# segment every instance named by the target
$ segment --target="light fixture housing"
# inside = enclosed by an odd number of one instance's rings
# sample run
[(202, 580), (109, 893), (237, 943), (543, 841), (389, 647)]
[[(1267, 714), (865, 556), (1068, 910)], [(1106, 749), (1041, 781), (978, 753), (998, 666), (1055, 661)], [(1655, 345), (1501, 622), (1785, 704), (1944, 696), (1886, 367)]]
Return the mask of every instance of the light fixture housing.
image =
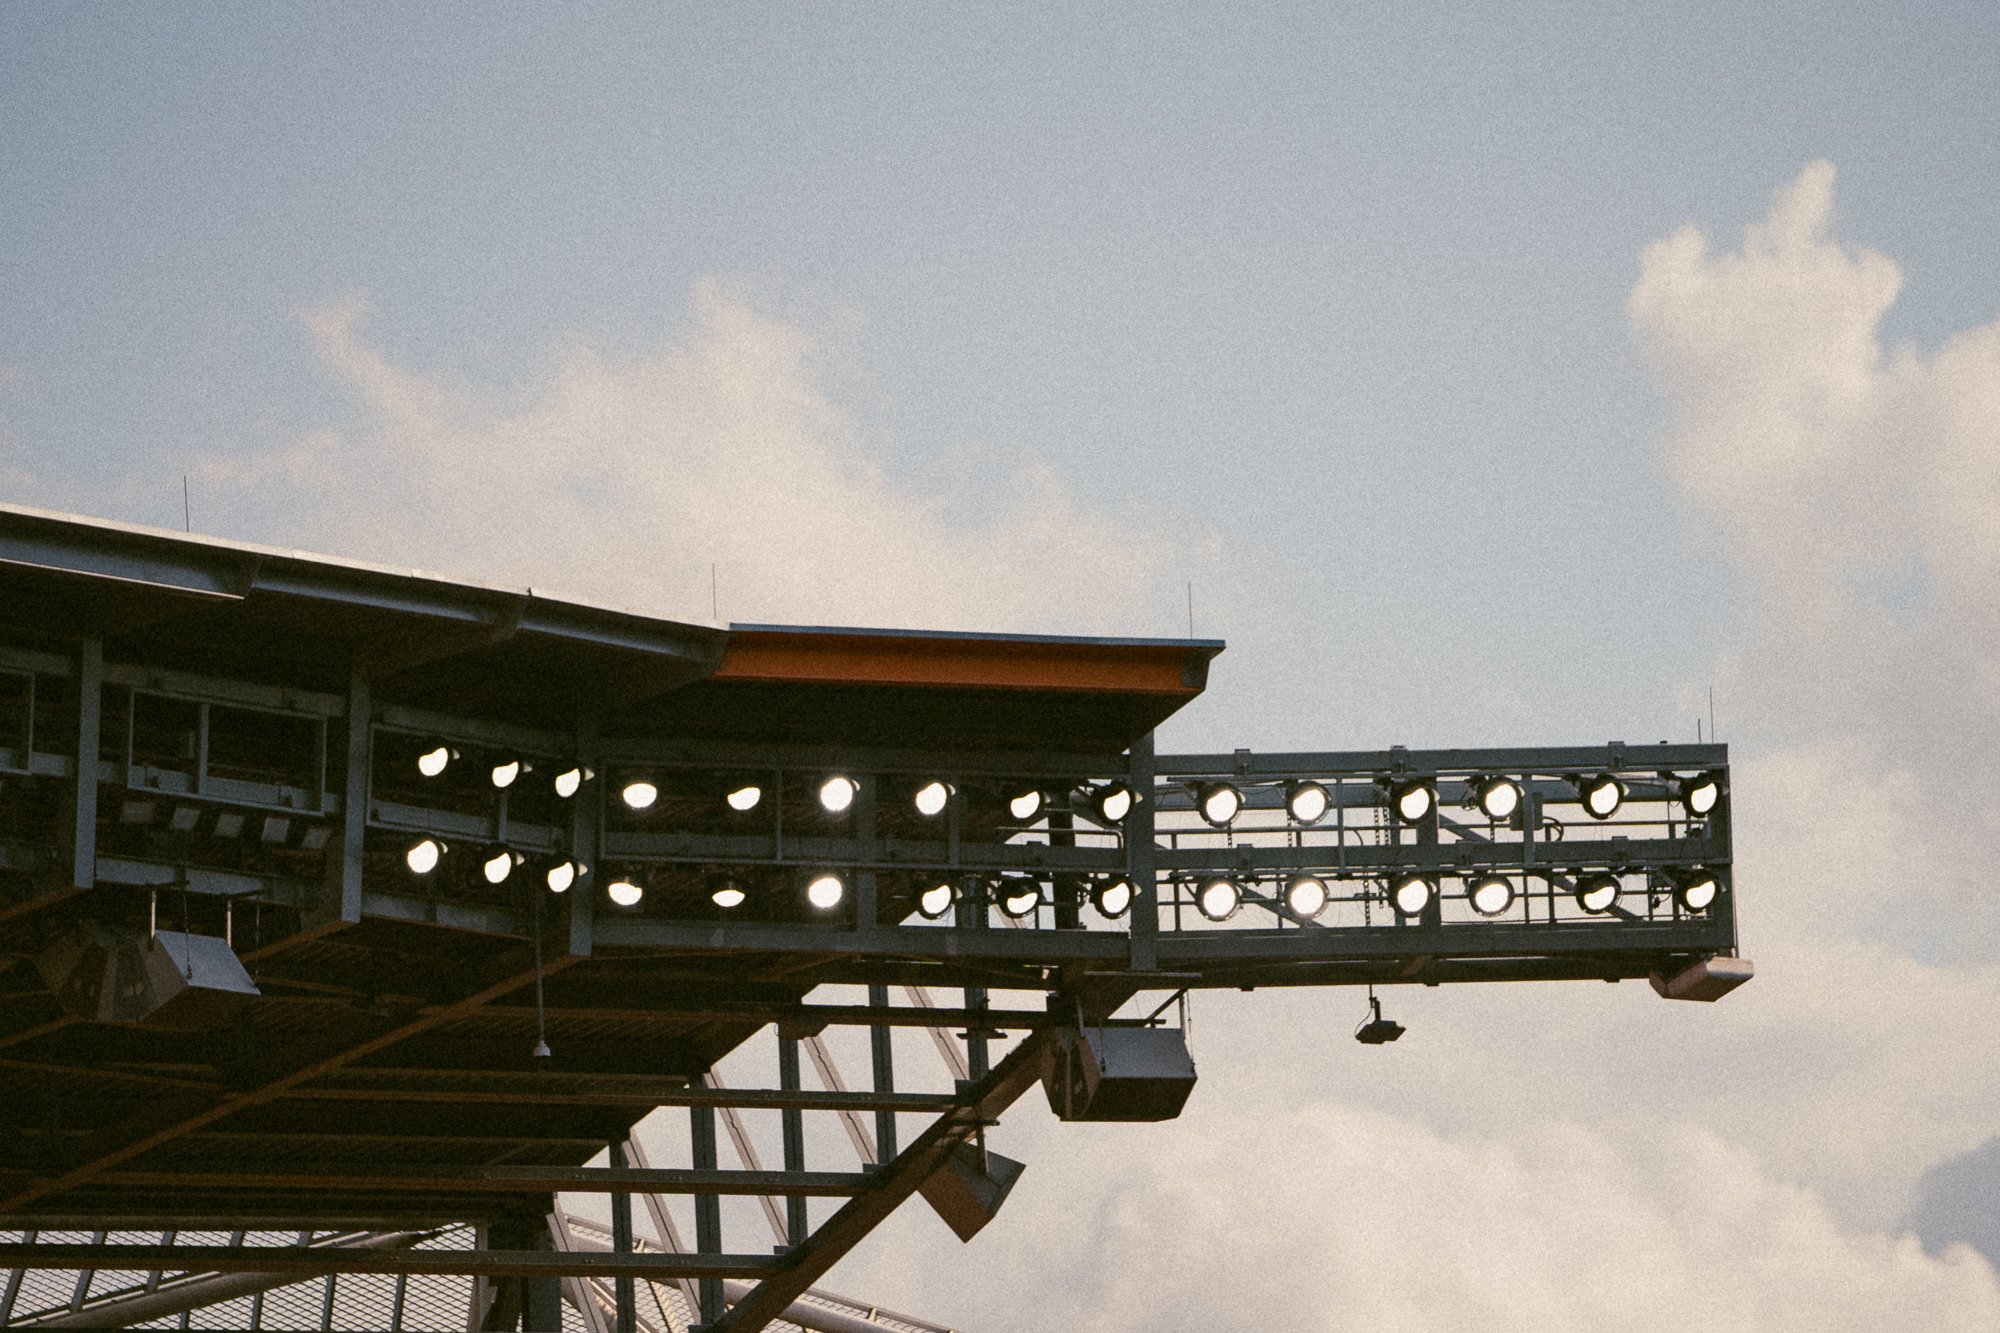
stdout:
[(607, 896), (615, 905), (628, 908), (637, 906), (644, 896), (644, 888), (631, 879), (619, 878), (611, 881), (606, 887)]
[(651, 808), (656, 802), (659, 795), (659, 789), (653, 782), (643, 779), (636, 779), (625, 784), (620, 791), (620, 799), (630, 810), (641, 811)]
[(826, 814), (837, 817), (847, 814), (859, 792), (859, 783), (849, 775), (836, 773), (825, 777), (818, 786), (816, 794), (819, 805)]
[(1488, 775), (1474, 778), (1469, 784), (1473, 795), (1473, 803), (1489, 819), (1499, 821), (1512, 819), (1520, 810), (1522, 795), (1521, 785), (1503, 776)]
[(951, 785), (941, 780), (932, 780), (917, 789), (912, 797), (912, 804), (918, 814), (926, 818), (933, 818), (945, 812), (949, 805), (953, 792)]
[(941, 880), (921, 890), (916, 897), (917, 911), (927, 920), (938, 920), (950, 913), (957, 898), (956, 888), (947, 880)]
[(1313, 780), (1297, 780), (1286, 785), (1286, 807), (1289, 818), (1296, 824), (1313, 825), (1323, 818), (1331, 807), (1331, 797), (1324, 785)]
[(441, 775), (451, 762), (458, 757), (457, 751), (442, 741), (418, 755), (416, 765), (420, 775), (427, 778), (433, 778)]
[(1707, 912), (1721, 896), (1722, 884), (1719, 876), (1707, 869), (1696, 869), (1675, 877), (1674, 898), (1679, 907), (1685, 912), (1698, 915)]
[(1513, 881), (1506, 876), (1490, 873), (1469, 880), (1467, 897), (1472, 910), (1482, 916), (1492, 918), (1502, 916), (1514, 903), (1518, 894)]
[(1326, 908), (1330, 901), (1330, 893), (1324, 880), (1314, 875), (1302, 874), (1293, 877), (1285, 887), (1285, 901), (1287, 908), (1297, 917), (1308, 920), (1317, 918)]
[(1408, 918), (1419, 916), (1431, 903), (1436, 892), (1436, 885), (1431, 879), (1419, 874), (1406, 874), (1394, 880), (1390, 890), (1391, 905), (1399, 915)]
[(494, 789), (508, 789), (522, 774), (532, 771), (532, 765), (525, 761), (517, 758), (503, 761), (493, 765), (489, 772), (489, 778)]
[(525, 859), (522, 855), (504, 846), (497, 845), (487, 849), (486, 853), (482, 856), (481, 867), (482, 876), (488, 884), (497, 885), (504, 883)]
[(1401, 1024), (1382, 1015), (1379, 999), (1371, 994), (1369, 998), (1369, 1015), (1356, 1030), (1355, 1039), (1362, 1044), (1377, 1045), (1387, 1044), (1396, 1040), (1407, 1030)]
[(805, 897), (810, 906), (820, 911), (830, 911), (838, 908), (845, 898), (846, 890), (845, 882), (839, 875), (832, 872), (821, 872), (813, 877), (806, 886)]
[(1388, 784), (1391, 808), (1397, 819), (1406, 824), (1419, 824), (1436, 810), (1436, 790), (1432, 781), (1426, 778), (1392, 781)]
[(1620, 780), (1607, 772), (1573, 780), (1585, 812), (1593, 819), (1606, 820), (1616, 813), (1627, 795), (1627, 786)]
[(552, 787), (556, 796), (562, 799), (570, 799), (577, 795), (582, 785), (595, 775), (588, 768), (578, 765), (572, 765), (555, 775), (552, 781)]
[(1622, 887), (1617, 876), (1606, 873), (1582, 875), (1576, 882), (1573, 896), (1581, 911), (1594, 915), (1601, 915), (1611, 910), (1622, 892)]
[(565, 859), (556, 862), (550, 866), (545, 875), (545, 883), (551, 892), (559, 894), (567, 892), (582, 874), (585, 868), (578, 861)]
[(1124, 781), (1114, 781), (1094, 789), (1089, 796), (1090, 808), (1099, 824), (1112, 825), (1121, 824), (1130, 813), (1136, 802), (1136, 797), (1132, 788)]
[(1213, 827), (1222, 828), (1230, 826), (1242, 809), (1243, 797), (1239, 789), (1227, 782), (1210, 782), (1201, 784), (1196, 789), (1196, 807), (1203, 820)]
[(1033, 914), (1042, 904), (1041, 884), (1032, 880), (1004, 880), (996, 887), (995, 896), (1002, 913), (1013, 919), (1023, 919)]
[(1109, 876), (1098, 881), (1091, 889), (1091, 902), (1099, 914), (1109, 919), (1117, 919), (1124, 916), (1131, 908), (1135, 895), (1134, 887), (1129, 880), (1121, 876)]
[(415, 875), (427, 875), (436, 869), (447, 849), (444, 843), (434, 838), (425, 837), (411, 845), (404, 854), (407, 868)]
[(729, 809), (738, 814), (746, 814), (756, 809), (763, 797), (763, 788), (759, 783), (746, 782), (735, 786), (725, 794), (725, 802)]
[(1228, 877), (1214, 877), (1201, 881), (1196, 894), (1196, 907), (1202, 916), (1212, 922), (1226, 921), (1235, 915), (1241, 906), (1242, 894), (1241, 887)]
[(1019, 788), (1006, 798), (1010, 815), (1017, 821), (1028, 823), (1038, 818), (1042, 812), (1046, 801), (1045, 795), (1038, 787)]
[(1683, 780), (1678, 785), (1680, 802), (1690, 818), (1704, 818), (1712, 814), (1719, 804), (1723, 790), (1723, 779), (1719, 772), (1702, 773)]

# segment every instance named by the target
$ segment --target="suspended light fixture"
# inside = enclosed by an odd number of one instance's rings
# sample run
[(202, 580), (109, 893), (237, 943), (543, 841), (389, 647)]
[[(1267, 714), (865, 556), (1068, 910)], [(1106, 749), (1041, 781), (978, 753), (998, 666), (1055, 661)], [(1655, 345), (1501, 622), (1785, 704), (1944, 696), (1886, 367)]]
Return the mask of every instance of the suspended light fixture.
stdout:
[(489, 884), (498, 885), (505, 882), (516, 868), (526, 858), (508, 848), (501, 846), (489, 848), (481, 863), (482, 876)]
[(1702, 818), (1712, 813), (1718, 804), (1722, 791), (1721, 775), (1715, 773), (1704, 773), (1680, 782), (1680, 798), (1684, 808), (1691, 817)]
[(1025, 823), (1033, 821), (1041, 814), (1045, 804), (1045, 796), (1041, 790), (1032, 787), (1018, 790), (1008, 798), (1008, 807), (1011, 815), (1015, 820)]
[(545, 880), (550, 891), (559, 894), (567, 892), (574, 884), (583, 870), (581, 864), (573, 860), (564, 859), (555, 863), (546, 871)]
[(1326, 815), (1331, 805), (1331, 798), (1325, 787), (1317, 781), (1303, 780), (1289, 783), (1286, 789), (1286, 807), (1289, 816), (1294, 823), (1305, 825), (1315, 824)]
[(1521, 786), (1510, 779), (1498, 776), (1485, 776), (1473, 779), (1471, 783), (1475, 804), (1489, 819), (1497, 821), (1511, 819), (1519, 809), (1522, 796)]
[(1627, 794), (1627, 787), (1618, 779), (1606, 772), (1574, 781), (1586, 813), (1595, 819), (1604, 820), (1616, 812)]
[(1133, 884), (1124, 877), (1115, 876), (1100, 880), (1092, 889), (1091, 897), (1093, 905), (1100, 914), (1109, 919), (1121, 918), (1130, 908), (1135, 895)]
[(1506, 912), (1515, 903), (1516, 891), (1513, 882), (1505, 876), (1487, 875), (1473, 880), (1469, 888), (1468, 898), (1473, 910), (1483, 916), (1496, 917)]
[(1721, 886), (1717, 875), (1705, 870), (1696, 870), (1677, 878), (1674, 892), (1675, 900), (1684, 911), (1697, 914), (1707, 911), (1719, 897)]
[(829, 871), (816, 876), (807, 884), (806, 895), (808, 903), (817, 910), (829, 911), (839, 906), (844, 899), (846, 887), (840, 876)]
[(1425, 876), (1412, 874), (1401, 877), (1394, 881), (1391, 890), (1391, 902), (1396, 911), (1404, 917), (1417, 917), (1429, 906), (1435, 892), (1435, 884)]
[(730, 790), (725, 796), (725, 802), (731, 810), (737, 813), (747, 813), (753, 810), (760, 804), (763, 794), (761, 785), (754, 783), (744, 783)]
[(1129, 785), (1121, 781), (1115, 781), (1095, 789), (1090, 796), (1090, 806), (1100, 824), (1118, 824), (1123, 822), (1135, 804), (1135, 793)]
[(918, 788), (912, 799), (913, 806), (919, 814), (927, 818), (933, 818), (943, 813), (949, 804), (953, 790), (950, 785), (940, 780), (934, 780)]
[(607, 896), (616, 905), (629, 908), (635, 906), (642, 900), (644, 892), (643, 887), (632, 880), (620, 878), (609, 883), (606, 888)]
[(938, 920), (951, 911), (957, 896), (954, 886), (948, 881), (940, 881), (923, 889), (917, 896), (917, 907), (920, 914), (927, 919)]
[(1233, 822), (1242, 808), (1243, 800), (1241, 791), (1227, 781), (1201, 784), (1196, 790), (1197, 808), (1202, 818), (1213, 827), (1227, 827)]
[(1317, 876), (1302, 874), (1291, 879), (1285, 890), (1286, 905), (1295, 916), (1305, 919), (1316, 919), (1326, 908), (1330, 899), (1329, 891), (1324, 881)]
[(859, 791), (859, 784), (855, 779), (843, 774), (835, 774), (827, 777), (821, 782), (817, 790), (817, 798), (821, 807), (827, 814), (835, 816), (844, 815), (851, 807)]
[(1362, 1044), (1378, 1045), (1390, 1043), (1398, 1039), (1406, 1030), (1401, 1024), (1383, 1016), (1379, 999), (1375, 997), (1372, 985), (1369, 990), (1368, 1016), (1356, 1030), (1355, 1039)]
[(490, 770), (490, 780), (495, 789), (505, 789), (511, 786), (523, 773), (532, 771), (532, 766), (523, 760), (515, 759), (495, 764)]
[(654, 783), (642, 779), (629, 782), (621, 789), (620, 796), (626, 806), (635, 811), (643, 811), (654, 805), (658, 798), (659, 790)]
[(1434, 811), (1436, 800), (1435, 788), (1427, 778), (1392, 784), (1390, 791), (1392, 807), (1397, 817), (1406, 823), (1413, 824), (1420, 822)]
[(1575, 886), (1574, 897), (1577, 904), (1585, 913), (1602, 914), (1610, 910), (1620, 896), (1621, 886), (1617, 877), (1610, 874), (1594, 874), (1581, 877)]
[(447, 745), (440, 743), (417, 756), (416, 765), (421, 776), (428, 778), (438, 777), (454, 758), (458, 757), (457, 752)]
[(747, 893), (741, 885), (733, 879), (723, 879), (711, 890), (710, 897), (713, 904), (719, 908), (732, 909), (742, 905), (746, 901)]
[(1003, 881), (997, 892), (999, 904), (1003, 913), (1014, 920), (1030, 916), (1042, 903), (1041, 888), (1038, 882), (1030, 880)]
[(552, 785), (556, 796), (563, 799), (573, 798), (579, 791), (582, 784), (593, 776), (592, 772), (584, 767), (574, 765), (555, 775)]
[(406, 865), (411, 872), (418, 875), (427, 875), (436, 869), (446, 849), (446, 845), (436, 839), (426, 837), (411, 845), (405, 854)]
[(1196, 896), (1196, 905), (1201, 915), (1211, 921), (1219, 922), (1229, 920), (1241, 906), (1241, 890), (1235, 882), (1227, 878), (1217, 877), (1203, 882)]

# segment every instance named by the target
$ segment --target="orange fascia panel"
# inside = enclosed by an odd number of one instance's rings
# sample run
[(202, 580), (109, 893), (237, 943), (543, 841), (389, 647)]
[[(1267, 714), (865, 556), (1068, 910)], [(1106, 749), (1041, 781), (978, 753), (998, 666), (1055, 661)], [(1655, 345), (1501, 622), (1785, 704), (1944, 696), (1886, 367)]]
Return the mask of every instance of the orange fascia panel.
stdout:
[(1090, 692), (1193, 697), (1201, 692), (1201, 667), (1214, 649), (1190, 645), (1051, 641), (734, 630), (713, 680)]

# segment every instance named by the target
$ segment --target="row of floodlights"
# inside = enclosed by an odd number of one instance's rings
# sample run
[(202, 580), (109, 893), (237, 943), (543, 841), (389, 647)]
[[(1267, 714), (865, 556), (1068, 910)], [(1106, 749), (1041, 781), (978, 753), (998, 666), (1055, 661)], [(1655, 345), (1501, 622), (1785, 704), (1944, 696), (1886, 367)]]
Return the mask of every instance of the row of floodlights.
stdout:
[[(1088, 809), (1102, 824), (1122, 823), (1138, 798), (1127, 783), (1116, 781), (1079, 788)], [(828, 816), (846, 816), (860, 792), (860, 782), (849, 774), (835, 773), (824, 776), (815, 787), (816, 802)], [(944, 813), (957, 793), (955, 786), (942, 780), (930, 780), (915, 787), (911, 794), (911, 806), (924, 818), (934, 818)], [(1023, 785), (1006, 790), (1004, 796), (1010, 814), (1017, 820), (1028, 823), (1040, 817), (1049, 804), (1050, 793), (1036, 785)], [(626, 807), (642, 812), (657, 803), (660, 793), (657, 784), (643, 778), (624, 783), (619, 794)], [(756, 782), (743, 782), (729, 789), (723, 798), (731, 810), (744, 815), (756, 809), (764, 798), (764, 788)]]
[[(1491, 873), (1466, 878), (1466, 901), (1479, 916), (1500, 917), (1511, 909), (1519, 896), (1515, 881), (1506, 875)], [(1193, 903), (1202, 917), (1218, 922), (1229, 920), (1242, 908), (1244, 886), (1229, 876), (1215, 876), (1196, 882)], [(1328, 884), (1318, 876), (1302, 873), (1285, 882), (1282, 897), (1287, 912), (1296, 919), (1311, 920), (1322, 915), (1333, 898)], [(1673, 876), (1673, 897), (1684, 912), (1705, 913), (1721, 894), (1721, 881), (1713, 871), (1699, 868)], [(1388, 899), (1399, 917), (1421, 917), (1440, 892), (1438, 879), (1411, 873), (1392, 881)], [(1617, 875), (1599, 873), (1579, 876), (1571, 893), (1579, 909), (1597, 916), (1611, 911), (1624, 891)], [(1043, 902), (1040, 883), (1025, 879), (1002, 879), (991, 889), (991, 899), (1007, 916), (1018, 919), (1032, 914)], [(1095, 879), (1088, 894), (1098, 913), (1114, 920), (1127, 914), (1136, 895), (1131, 881), (1120, 875)], [(834, 910), (846, 899), (846, 881), (833, 871), (819, 871), (807, 876), (803, 894), (809, 906), (824, 911)], [(965, 895), (957, 883), (942, 879), (917, 893), (918, 914), (932, 920), (944, 918)], [(511, 849), (493, 845), (480, 851), (481, 877), (495, 886), (505, 883), (527, 858)], [(429, 875), (450, 849), (437, 838), (424, 837), (405, 852), (406, 865), (415, 875)], [(552, 893), (566, 893), (585, 870), (580, 862), (565, 858), (552, 861), (545, 870), (545, 882)], [(741, 906), (749, 896), (738, 881), (723, 878), (709, 892), (713, 904), (726, 910)], [(606, 885), (607, 896), (618, 906), (634, 907), (643, 899), (643, 886), (622, 877)]]
[[(459, 751), (447, 743), (438, 742), (417, 756), (416, 765), (419, 774), (426, 778), (439, 778), (452, 764), (463, 758)], [(534, 770), (534, 765), (528, 760), (515, 757), (499, 759), (489, 766), (489, 781), (494, 788), (503, 790), (513, 787), (517, 781)], [(551, 777), (551, 786), (556, 796), (565, 799), (572, 798), (593, 775), (590, 770), (580, 765), (567, 764)]]

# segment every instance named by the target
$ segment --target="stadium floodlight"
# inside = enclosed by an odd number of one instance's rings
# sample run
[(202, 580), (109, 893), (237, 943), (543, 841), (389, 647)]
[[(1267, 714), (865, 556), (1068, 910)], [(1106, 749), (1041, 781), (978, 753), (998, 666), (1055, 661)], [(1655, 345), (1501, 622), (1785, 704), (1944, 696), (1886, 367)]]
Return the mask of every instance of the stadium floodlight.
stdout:
[(1285, 901), (1288, 908), (1295, 916), (1304, 919), (1316, 919), (1326, 908), (1330, 900), (1329, 891), (1324, 881), (1315, 875), (1302, 874), (1292, 878), (1287, 885), (1285, 892)]
[(505, 882), (511, 875), (514, 869), (524, 861), (525, 857), (503, 846), (490, 847), (481, 862), (482, 875), (488, 884), (497, 885)]
[(1045, 803), (1044, 793), (1036, 787), (1019, 788), (1007, 798), (1009, 812), (1013, 818), (1024, 823), (1034, 821), (1041, 813)]
[(614, 904), (623, 907), (634, 907), (642, 900), (644, 892), (643, 887), (630, 879), (620, 878), (609, 883), (606, 888), (607, 895)]
[(1214, 922), (1226, 921), (1235, 915), (1241, 904), (1241, 888), (1233, 881), (1224, 877), (1217, 877), (1203, 882), (1196, 896), (1196, 906), (1203, 917)]
[(762, 785), (752, 782), (747, 782), (736, 786), (726, 793), (725, 802), (732, 811), (741, 814), (751, 812), (760, 804), (763, 794)]
[(1040, 883), (1030, 880), (1010, 880), (1003, 882), (997, 891), (998, 902), (1003, 913), (1014, 920), (1029, 917), (1042, 903)]
[(933, 780), (918, 788), (911, 801), (918, 814), (928, 818), (935, 817), (945, 811), (949, 804), (953, 791), (950, 785), (940, 780)]
[(1488, 818), (1496, 821), (1509, 819), (1519, 810), (1522, 794), (1520, 786), (1509, 778), (1497, 776), (1481, 776), (1471, 781), (1475, 804)]
[(1286, 808), (1291, 821), (1301, 825), (1314, 825), (1326, 815), (1331, 806), (1331, 798), (1325, 787), (1319, 782), (1307, 780), (1290, 782), (1286, 788)]
[(489, 773), (491, 783), (497, 789), (507, 789), (525, 772), (531, 771), (532, 766), (519, 759), (502, 761), (492, 766)]
[(439, 743), (417, 756), (416, 765), (421, 776), (428, 778), (438, 777), (459, 754), (447, 744)]
[(1109, 919), (1121, 918), (1130, 908), (1135, 895), (1134, 888), (1129, 880), (1121, 876), (1112, 876), (1101, 880), (1093, 887), (1091, 897), (1093, 905), (1100, 914)]
[(1200, 785), (1196, 791), (1197, 808), (1204, 821), (1216, 828), (1228, 827), (1237, 816), (1243, 806), (1243, 798), (1239, 789), (1227, 782), (1213, 782)]
[(447, 849), (444, 843), (436, 839), (427, 837), (413, 844), (406, 850), (404, 859), (409, 870), (416, 875), (428, 875), (436, 868)]
[(954, 886), (948, 881), (941, 880), (923, 889), (917, 896), (917, 907), (920, 915), (930, 920), (940, 919), (950, 912), (957, 896)]
[(1429, 779), (1418, 779), (1393, 784), (1390, 789), (1391, 803), (1397, 817), (1406, 823), (1413, 824), (1420, 822), (1433, 812), (1436, 802), (1436, 790)]
[(1720, 893), (1720, 881), (1716, 875), (1706, 870), (1696, 870), (1677, 878), (1674, 891), (1675, 900), (1684, 911), (1697, 914), (1705, 912), (1713, 905)]
[(1472, 881), (1468, 893), (1469, 902), (1475, 912), (1487, 917), (1498, 917), (1507, 911), (1514, 903), (1516, 896), (1515, 886), (1509, 878), (1499, 875), (1484, 875)]
[(1719, 802), (1722, 791), (1720, 774), (1704, 773), (1684, 780), (1679, 785), (1680, 800), (1690, 817), (1703, 818), (1713, 812)]
[(1090, 807), (1099, 823), (1110, 825), (1122, 823), (1135, 804), (1135, 794), (1129, 785), (1121, 781), (1115, 781), (1092, 790), (1089, 797)]
[(817, 790), (818, 803), (827, 814), (840, 817), (848, 812), (859, 792), (859, 783), (853, 778), (844, 774), (833, 774), (823, 779)]
[(1604, 820), (1616, 812), (1626, 797), (1627, 789), (1624, 783), (1608, 773), (1601, 773), (1574, 781), (1586, 813), (1595, 819)]
[(657, 801), (659, 793), (658, 787), (654, 783), (642, 779), (629, 782), (621, 789), (620, 796), (626, 806), (635, 811), (642, 811), (648, 809)]
[(712, 888), (710, 898), (713, 904), (719, 908), (730, 909), (740, 906), (747, 899), (747, 894), (743, 887), (735, 879), (723, 879)]
[(574, 798), (584, 782), (589, 780), (594, 775), (589, 769), (578, 765), (572, 765), (556, 775), (551, 784), (557, 797), (564, 799)]
[(583, 866), (575, 860), (565, 859), (551, 865), (545, 875), (546, 884), (551, 892), (561, 894), (569, 890), (583, 871)]
[(1391, 902), (1396, 911), (1404, 917), (1416, 917), (1429, 906), (1437, 887), (1429, 878), (1416, 874), (1407, 874), (1396, 879), (1391, 890)]
[(1617, 876), (1609, 874), (1595, 874), (1582, 877), (1578, 880), (1574, 890), (1575, 901), (1582, 910), (1591, 914), (1602, 914), (1610, 910), (1620, 896), (1621, 886)]
[(845, 881), (838, 875), (831, 872), (824, 872), (815, 876), (808, 882), (805, 893), (807, 901), (813, 908), (823, 911), (829, 911), (838, 907), (844, 899), (846, 891)]

